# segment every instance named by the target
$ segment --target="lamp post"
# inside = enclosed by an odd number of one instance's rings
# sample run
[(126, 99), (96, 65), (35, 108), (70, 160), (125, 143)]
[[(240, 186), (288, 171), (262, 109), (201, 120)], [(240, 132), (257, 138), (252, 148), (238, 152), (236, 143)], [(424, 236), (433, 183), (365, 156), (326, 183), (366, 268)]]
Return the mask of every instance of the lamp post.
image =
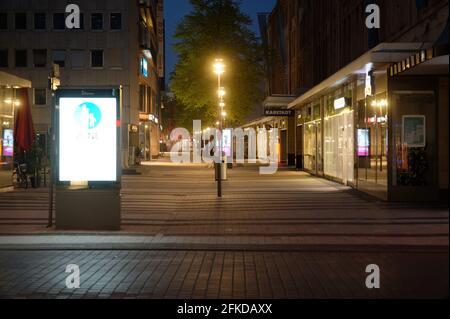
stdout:
[(218, 120), (219, 126), (219, 139), (218, 143), (219, 163), (216, 163), (216, 167), (218, 184), (218, 198), (222, 197), (222, 164), (223, 166), (222, 159), (222, 141), (223, 119), (222, 113), (225, 106), (224, 97), (226, 93), (224, 89), (221, 84), (221, 77), (225, 70), (225, 64), (223, 63), (223, 59), (216, 59), (214, 65), (214, 72), (217, 76), (218, 82), (218, 90), (219, 122)]

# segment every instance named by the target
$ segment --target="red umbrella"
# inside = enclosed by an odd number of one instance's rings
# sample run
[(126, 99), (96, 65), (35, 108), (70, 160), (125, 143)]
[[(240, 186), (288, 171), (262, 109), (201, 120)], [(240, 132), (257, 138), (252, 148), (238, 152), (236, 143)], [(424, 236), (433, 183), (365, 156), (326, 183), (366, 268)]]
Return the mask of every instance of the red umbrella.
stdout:
[(19, 150), (26, 151), (30, 151), (34, 142), (35, 138), (35, 132), (32, 118), (31, 109), (29, 103), (28, 89), (24, 88), (17, 90), (17, 99), (20, 103), (16, 111), (15, 115), (15, 119), (14, 140)]

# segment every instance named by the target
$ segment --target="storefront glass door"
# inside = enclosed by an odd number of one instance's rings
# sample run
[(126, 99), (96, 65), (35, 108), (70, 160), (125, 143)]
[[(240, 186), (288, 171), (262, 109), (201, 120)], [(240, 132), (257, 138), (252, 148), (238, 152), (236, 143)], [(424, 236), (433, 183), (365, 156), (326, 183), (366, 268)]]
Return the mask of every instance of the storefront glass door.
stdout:
[(358, 175), (358, 187), (363, 189), (381, 198), (386, 198), (387, 194), (388, 178), (388, 106), (386, 93), (358, 102), (358, 118), (357, 141)]

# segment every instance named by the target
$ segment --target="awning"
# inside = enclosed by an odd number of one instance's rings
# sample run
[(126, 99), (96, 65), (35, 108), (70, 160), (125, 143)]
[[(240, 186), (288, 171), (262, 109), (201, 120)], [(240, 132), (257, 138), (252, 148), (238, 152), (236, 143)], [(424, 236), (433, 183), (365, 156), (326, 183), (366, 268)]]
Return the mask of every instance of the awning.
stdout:
[(23, 88), (31, 88), (32, 84), (31, 85), (31, 81), (26, 80), (16, 76), (0, 71), (0, 86), (5, 86)]
[(23, 88), (18, 90), (17, 98), (20, 102), (19, 106), (16, 111), (15, 118), (14, 141), (19, 150), (30, 151), (35, 140), (35, 134), (29, 101), (28, 89)]
[(267, 108), (274, 107), (285, 107), (287, 108), (290, 103), (294, 101), (296, 97), (295, 96), (287, 95), (271, 95), (264, 100), (263, 105), (263, 106)]
[(421, 43), (381, 43), (370, 51), (367, 52), (334, 74), (299, 97), (289, 104), (288, 108), (294, 108), (308, 101), (316, 96), (316, 95), (339, 86), (355, 75), (366, 75), (371, 69), (387, 71), (386, 70), (389, 64), (397, 62), (408, 57), (424, 48), (431, 47), (433, 44)]
[(439, 46), (423, 50), (400, 61), (389, 66), (388, 73), (391, 78), (399, 75), (448, 75), (449, 71), (449, 54), (448, 43), (447, 45)]

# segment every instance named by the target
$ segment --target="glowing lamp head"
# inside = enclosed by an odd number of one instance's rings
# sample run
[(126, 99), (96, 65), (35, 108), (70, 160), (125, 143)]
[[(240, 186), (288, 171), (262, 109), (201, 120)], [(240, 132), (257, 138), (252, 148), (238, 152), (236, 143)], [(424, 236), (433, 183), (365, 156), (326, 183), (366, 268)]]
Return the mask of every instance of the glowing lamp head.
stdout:
[(221, 115), (223, 116), (221, 117), (226, 117), (227, 115), (228, 114), (224, 111), (222, 111)]
[(225, 103), (224, 102), (220, 102), (219, 105), (219, 106), (223, 108), (224, 106), (225, 108)]
[(225, 66), (222, 59), (216, 59), (214, 65), (213, 64), (214, 72), (214, 73), (218, 75), (223, 75), (221, 74), (225, 73)]
[(226, 92), (224, 88), (220, 88), (218, 91), (218, 95), (221, 99), (222, 98), (226, 95)]

